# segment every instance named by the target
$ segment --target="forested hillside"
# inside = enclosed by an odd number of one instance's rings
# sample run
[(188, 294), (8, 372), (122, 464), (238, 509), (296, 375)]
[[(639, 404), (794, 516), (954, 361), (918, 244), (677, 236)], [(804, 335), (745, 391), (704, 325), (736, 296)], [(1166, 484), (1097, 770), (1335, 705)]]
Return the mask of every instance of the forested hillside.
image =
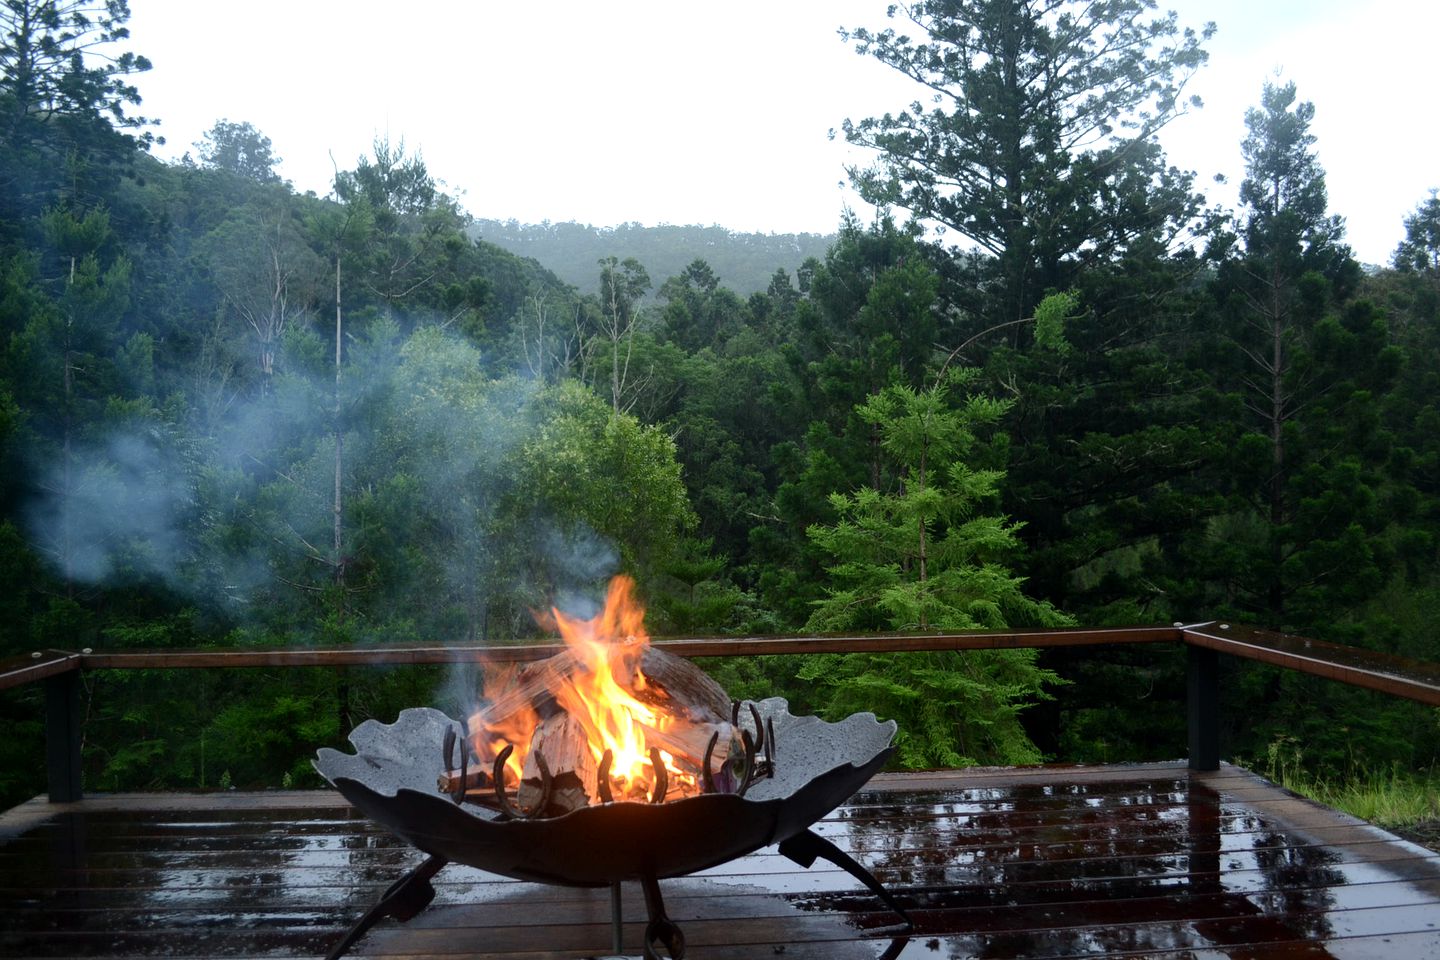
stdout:
[[(131, 80), (146, 38), (124, 36), (125, 4), (75, 1), (0, 6), (0, 651), (378, 643), (503, 643), (536, 635), (532, 609), (594, 591), (617, 570), (637, 578), (656, 634), (954, 629), (1232, 619), (1440, 661), (1440, 199), (1420, 197), (1391, 265), (1368, 277), (1352, 257), (1310, 129), (1316, 106), (1288, 83), (1263, 86), (1235, 149), (1241, 208), (1217, 211), (1159, 149), (1154, 132), (1184, 109), (1183, 80), (1205, 64), (1204, 36), (1148, 15), (1142, 2), (1060, 3), (1065, 29), (1008, 0), (918, 5), (910, 34), (856, 30), (847, 40), (940, 95), (923, 109), (846, 122), (842, 135), (873, 150), (874, 166), (853, 174), (865, 197), (904, 216), (841, 220), (834, 238), (744, 238), (713, 227), (715, 258), (688, 248), (693, 228), (608, 231), (613, 252), (594, 255), (588, 227), (517, 228), (475, 219), (403, 148), (383, 140), (339, 171), (327, 197), (297, 193), (277, 175), (270, 140), (248, 122), (218, 121), (187, 163), (156, 161)], [(1162, 758), (1182, 753), (1183, 709), (1157, 706), (1183, 689), (1183, 665), (1154, 651), (1090, 650), (1039, 657), (1030, 652), (739, 661), (714, 666), (737, 696), (787, 694), (799, 710), (869, 709), (900, 719), (902, 761), (914, 765)], [(468, 704), (475, 679), (429, 671), (98, 673), (86, 677), (85, 777), (89, 789), (313, 783), (308, 758), (361, 720), (420, 703)], [(1316, 771), (1430, 770), (1440, 750), (1440, 713), (1307, 678), (1234, 663), (1225, 678), (1228, 751), (1247, 757), (1296, 748)], [(0, 696), (0, 800), (39, 792), (42, 694), (32, 688)], [(529, 257), (506, 250), (497, 230), (517, 235)], [(80, 55), (103, 40), (108, 60)], [(945, 225), (944, 247), (922, 225)]]
[(657, 277), (675, 276), (695, 259), (703, 259), (725, 287), (743, 296), (765, 291), (777, 270), (784, 270), (793, 275), (809, 258), (820, 258), (834, 241), (835, 235), (737, 233), (720, 226), (643, 225), (634, 223), (602, 228), (570, 222), (532, 224), (476, 218), (470, 228), (470, 235), (543, 264), (570, 285), (591, 294), (600, 289), (595, 264), (603, 258), (636, 259)]

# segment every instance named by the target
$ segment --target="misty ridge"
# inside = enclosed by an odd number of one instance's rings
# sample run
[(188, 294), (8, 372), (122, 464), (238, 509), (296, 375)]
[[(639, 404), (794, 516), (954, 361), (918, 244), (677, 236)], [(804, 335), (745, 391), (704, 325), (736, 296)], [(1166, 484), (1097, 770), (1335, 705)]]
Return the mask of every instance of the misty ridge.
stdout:
[(555, 274), (562, 281), (589, 295), (601, 292), (595, 264), (606, 257), (638, 260), (656, 279), (677, 276), (696, 259), (705, 261), (726, 288), (743, 297), (766, 291), (778, 269), (795, 275), (808, 259), (822, 260), (838, 235), (834, 234), (768, 234), (734, 231), (718, 226), (625, 223), (609, 228), (571, 222), (532, 224), (479, 217), (473, 220), (468, 230), (470, 237), (492, 243), (519, 256), (531, 258)]

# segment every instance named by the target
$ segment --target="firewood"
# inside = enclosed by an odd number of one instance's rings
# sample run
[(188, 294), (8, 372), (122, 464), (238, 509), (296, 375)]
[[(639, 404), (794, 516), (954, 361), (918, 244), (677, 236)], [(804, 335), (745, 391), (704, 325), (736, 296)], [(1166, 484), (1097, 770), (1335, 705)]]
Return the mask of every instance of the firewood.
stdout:
[[(482, 769), (472, 768), (466, 771), (464, 778), (464, 783), (466, 791), (491, 789), (493, 784), (489, 771)], [(459, 788), (461, 781), (461, 772), (457, 770), (446, 770), (437, 777), (437, 787), (440, 793), (452, 794)]]
[(535, 708), (549, 697), (550, 693), (580, 666), (572, 653), (566, 651), (529, 665), (514, 676), (513, 684), (507, 684), (502, 680), (492, 685), (507, 687), (489, 699), (472, 718), (471, 729), (479, 729), (501, 722), (524, 707)]
[[(588, 722), (564, 712), (567, 704), (575, 710), (575, 698), (566, 692), (572, 676), (586, 668), (572, 651), (566, 651), (538, 663), (487, 678), (489, 701), (469, 720), (482, 768), (466, 777), (466, 785), (492, 787), (484, 762), (490, 745), (480, 731), (532, 710), (535, 727), (513, 799), (521, 810), (531, 813), (542, 798), (544, 781), (535, 758), (543, 755), (550, 773), (551, 788), (544, 815), (557, 815), (598, 801), (598, 764), (592, 754), (586, 727)], [(720, 686), (691, 662), (652, 647), (629, 644), (612, 650), (610, 664), (619, 684), (632, 690), (638, 700), (670, 718), (664, 729), (642, 724), (646, 743), (669, 754), (676, 769), (689, 772), (697, 784), (711, 737), (718, 732), (718, 741), (711, 758), (712, 768), (724, 764), (731, 754), (735, 730), (730, 722), (731, 701)], [(616, 799), (642, 799), (646, 786), (632, 783), (626, 796), (612, 783)], [(438, 779), (442, 792), (458, 789), (458, 771), (448, 771)]]
[[(618, 654), (612, 664), (617, 673), (636, 690), (636, 698), (648, 703), (667, 702), (670, 709), (680, 708), (697, 715), (694, 719), (710, 722), (720, 721), (728, 716), (730, 700), (718, 683), (689, 661), (647, 645), (638, 663), (645, 681), (635, 682), (628, 653)], [(500, 722), (524, 706), (536, 707), (582, 665), (572, 652), (566, 651), (528, 666), (519, 672), (513, 683), (493, 697), (476, 715), (477, 726)], [(648, 688), (657, 684), (664, 693), (660, 697)]]
[(518, 793), (519, 807), (529, 811), (540, 801), (542, 789), (542, 777), (536, 757), (543, 754), (552, 780), (551, 794), (546, 811), (554, 816), (589, 805), (597, 794), (597, 764), (590, 751), (584, 727), (579, 720), (566, 713), (559, 713), (541, 722), (537, 728), (524, 764), (523, 778)]
[(733, 729), (728, 721), (714, 723), (693, 724), (686, 722), (675, 723), (667, 731), (642, 724), (648, 745), (659, 747), (686, 766), (698, 772), (703, 763), (710, 736), (718, 731), (720, 736), (712, 756), (712, 764), (717, 766), (727, 760), (731, 749)]
[(637, 698), (651, 705), (664, 705), (665, 709), (700, 722), (714, 723), (729, 720), (731, 700), (722, 687), (692, 662), (651, 646), (645, 649), (640, 666), (646, 680), (645, 687), (658, 686), (664, 691), (664, 696), (657, 698), (653, 691), (643, 689), (637, 692)]

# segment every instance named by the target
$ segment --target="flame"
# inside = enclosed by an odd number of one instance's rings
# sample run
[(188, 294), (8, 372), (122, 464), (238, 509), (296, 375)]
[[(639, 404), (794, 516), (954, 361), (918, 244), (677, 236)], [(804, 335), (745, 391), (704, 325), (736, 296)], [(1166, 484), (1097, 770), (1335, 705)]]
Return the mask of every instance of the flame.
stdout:
[[(472, 744), (476, 754), (488, 767), (507, 745), (514, 748), (505, 765), (509, 782), (518, 783), (521, 779), (531, 740), (540, 720), (539, 716), (530, 702), (521, 700), (513, 708), (494, 711), (477, 711), (470, 716), (469, 727), (473, 732)], [(488, 691), (505, 691), (514, 688), (518, 681), (519, 668), (514, 664), (486, 667), (484, 688)]]
[[(649, 750), (658, 747), (670, 786), (667, 794), (679, 795), (697, 788), (693, 771), (681, 769), (666, 747), (666, 734), (679, 720), (652, 704), (665, 700), (665, 691), (649, 683), (639, 667), (649, 640), (644, 628), (644, 609), (635, 596), (633, 580), (619, 575), (611, 581), (602, 611), (591, 619), (582, 619), (555, 609), (536, 619), (558, 631), (566, 644), (568, 660), (541, 673), (535, 681), (584, 730), (586, 747), (598, 769), (607, 750), (611, 753), (610, 781), (614, 799), (648, 797), (656, 778)], [(478, 757), (492, 759), (509, 743), (516, 748), (506, 764), (508, 782), (518, 784), (524, 775), (526, 757), (541, 719), (532, 705), (531, 691), (518, 677), (525, 671), (510, 670), (486, 675), (486, 691), (492, 698), (490, 707), (475, 714), (471, 719), (472, 741)], [(592, 797), (596, 794), (595, 775), (591, 770), (586, 786)], [(643, 692), (651, 705), (636, 697)]]
[(555, 623), (568, 648), (581, 667), (554, 691), (557, 703), (582, 725), (587, 735), (587, 745), (597, 765), (607, 750), (612, 753), (611, 778), (621, 793), (653, 780), (647, 739), (646, 728), (659, 728), (660, 719), (654, 710), (636, 698), (630, 689), (645, 689), (638, 662), (648, 641), (643, 624), (644, 609), (633, 596), (634, 582), (623, 576), (612, 579), (603, 610), (597, 617), (584, 621), (552, 608)]

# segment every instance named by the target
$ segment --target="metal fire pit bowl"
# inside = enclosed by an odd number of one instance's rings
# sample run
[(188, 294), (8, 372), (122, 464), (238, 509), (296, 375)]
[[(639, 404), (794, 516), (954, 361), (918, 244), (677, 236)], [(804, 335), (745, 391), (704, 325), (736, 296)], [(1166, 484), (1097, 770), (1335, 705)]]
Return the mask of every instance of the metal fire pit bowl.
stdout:
[(571, 886), (605, 886), (636, 878), (644, 883), (650, 915), (645, 957), (658, 957), (651, 943), (665, 943), (672, 958), (683, 956), (683, 936), (664, 915), (656, 880), (689, 874), (779, 843), (781, 852), (807, 868), (818, 858), (830, 860), (858, 877), (903, 917), (903, 910), (857, 862), (808, 828), (862, 787), (892, 754), (896, 724), (862, 712), (834, 724), (812, 716), (793, 717), (782, 697), (755, 702), (761, 722), (773, 729), (773, 775), (753, 780), (744, 794), (712, 793), (656, 804), (622, 801), (581, 808), (557, 817), (518, 820), (477, 804), (458, 804), (436, 789), (446, 761), (437, 747), (448, 730), (460, 731), (460, 724), (437, 709), (405, 709), (392, 725), (367, 720), (350, 733), (354, 755), (323, 748), (313, 766), (356, 807), (428, 855), (429, 861), (396, 883), (329, 956), (338, 958), (375, 921), (386, 915), (408, 920), (434, 897), (428, 879), (450, 860), (520, 880)]

